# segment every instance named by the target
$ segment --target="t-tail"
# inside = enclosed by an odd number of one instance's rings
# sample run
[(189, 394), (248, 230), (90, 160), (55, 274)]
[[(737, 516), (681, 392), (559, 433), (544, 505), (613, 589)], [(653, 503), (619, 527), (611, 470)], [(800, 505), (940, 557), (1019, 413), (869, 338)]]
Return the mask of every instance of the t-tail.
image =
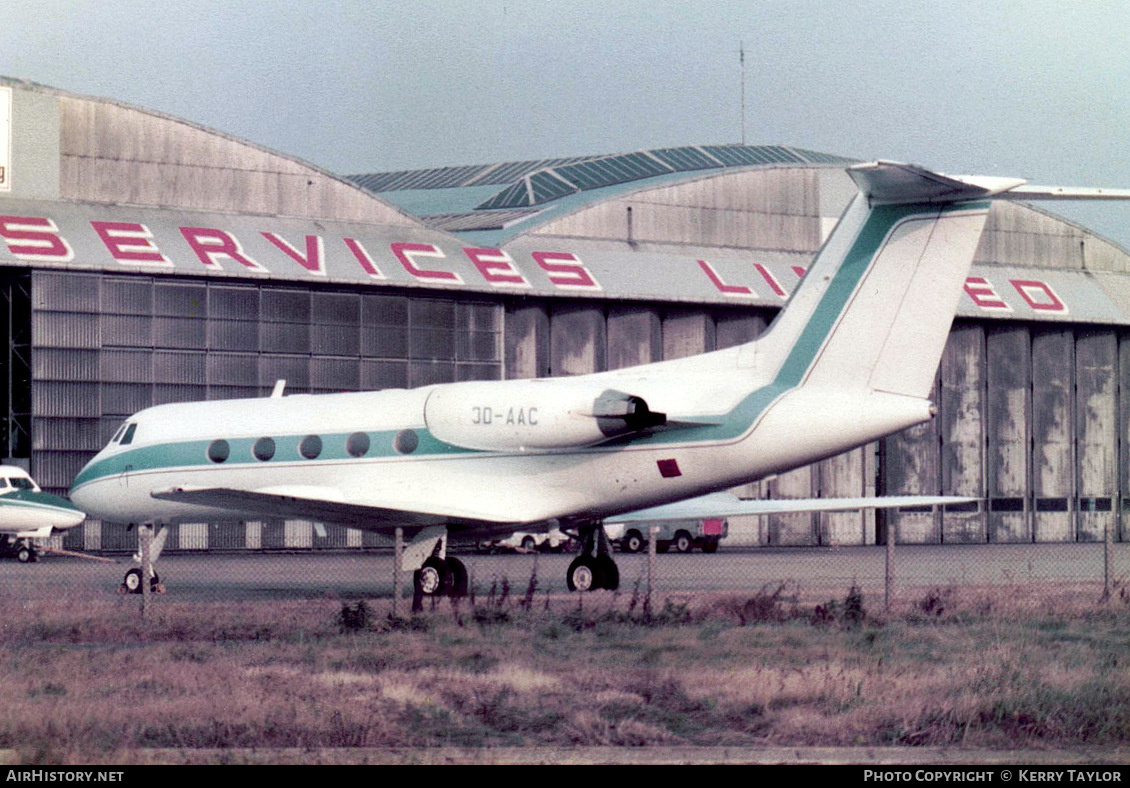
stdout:
[(786, 387), (806, 386), (857, 389), (922, 399), (928, 397), (956, 309), (993, 199), (1130, 199), (1130, 190), (1088, 189), (1028, 186), (1020, 179), (945, 176), (916, 166), (883, 161), (855, 166), (847, 170), (860, 189), (771, 330), (753, 345), (759, 371), (772, 372), (773, 381)]
[[(1130, 190), (1070, 189), (1025, 186), (1025, 180), (942, 175), (911, 165), (880, 161), (848, 169), (860, 189), (790, 300), (764, 337), (737, 349), (737, 365), (753, 372), (755, 387), (738, 408), (746, 425), (758, 424), (764, 447), (782, 470), (825, 457), (930, 419), (935, 411), (929, 397), (956, 309), (993, 199), (1130, 199)], [(797, 424), (805, 425), (807, 440), (795, 441)]]

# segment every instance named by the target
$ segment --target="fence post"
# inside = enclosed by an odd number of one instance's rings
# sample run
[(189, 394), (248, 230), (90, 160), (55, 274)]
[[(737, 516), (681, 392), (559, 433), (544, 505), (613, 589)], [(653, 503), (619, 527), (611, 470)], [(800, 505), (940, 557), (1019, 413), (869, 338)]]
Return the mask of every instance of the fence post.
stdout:
[(401, 596), (402, 568), (403, 536), (403, 527), (395, 527), (394, 550), (394, 583), (392, 607), (392, 616), (394, 619), (398, 618), (398, 609)]
[(143, 620), (148, 618), (150, 602), (152, 569), (151, 550), (152, 531), (148, 524), (140, 524), (138, 527), (141, 581), (141, 611)]
[(1111, 588), (1110, 586), (1112, 570), (1112, 532), (1111, 525), (1108, 518), (1104, 524), (1104, 584), (1101, 600), (1105, 602), (1111, 598)]
[(653, 587), (653, 579), (655, 571), (657, 549), (656, 544), (659, 529), (657, 525), (651, 524), (648, 528), (648, 549), (647, 572), (647, 588), (645, 600), (645, 613), (650, 616), (651, 606), (651, 599)]
[(895, 580), (895, 569), (894, 565), (895, 555), (895, 528), (889, 517), (887, 523), (885, 582), (885, 610), (889, 615), (891, 607), (891, 602)]

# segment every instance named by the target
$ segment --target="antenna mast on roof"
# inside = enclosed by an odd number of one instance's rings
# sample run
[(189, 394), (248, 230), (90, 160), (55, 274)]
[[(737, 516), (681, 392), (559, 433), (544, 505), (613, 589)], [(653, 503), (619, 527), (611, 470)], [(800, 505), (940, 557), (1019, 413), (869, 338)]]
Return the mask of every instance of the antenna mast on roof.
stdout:
[(741, 126), (741, 144), (744, 146), (746, 142), (745, 125), (746, 120), (745, 101), (745, 70), (744, 47), (744, 42), (740, 40), (739, 47), (739, 55), (741, 80), (740, 105), (741, 116), (740, 120)]

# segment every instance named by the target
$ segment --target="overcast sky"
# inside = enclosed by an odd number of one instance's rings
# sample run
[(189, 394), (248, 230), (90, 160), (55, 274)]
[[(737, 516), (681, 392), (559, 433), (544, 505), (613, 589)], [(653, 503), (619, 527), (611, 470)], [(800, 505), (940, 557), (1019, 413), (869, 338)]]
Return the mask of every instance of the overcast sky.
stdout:
[[(341, 174), (626, 151), (663, 146), (742, 141), (740, 45), (746, 50), (746, 142), (787, 144), (846, 156), (910, 161), (947, 172), (1027, 177), (1040, 184), (1130, 187), (1130, 4), (1122, 0), (934, 0), (836, 0), (672, 2), (501, 0), (316, 0), (0, 0), (0, 73), (83, 94), (104, 96), (168, 113), (247, 139)], [(1130, 248), (1130, 205), (1049, 206)]]

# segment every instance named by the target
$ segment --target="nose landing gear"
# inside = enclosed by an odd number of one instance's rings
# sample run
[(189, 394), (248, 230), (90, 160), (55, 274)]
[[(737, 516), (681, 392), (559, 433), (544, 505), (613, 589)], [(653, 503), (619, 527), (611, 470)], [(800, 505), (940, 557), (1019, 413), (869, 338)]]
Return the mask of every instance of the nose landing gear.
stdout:
[[(127, 571), (118, 590), (122, 594), (143, 594), (143, 566), (146, 562), (143, 558), (143, 550), (141, 546), (142, 540), (149, 537), (151, 525), (139, 525), (138, 529), (139, 547), (138, 553), (133, 556), (134, 563), (140, 564)], [(159, 525), (157, 535), (151, 538), (148, 549), (149, 589), (151, 593), (165, 593), (165, 587), (161, 584), (160, 579), (154, 567), (163, 550), (169, 531), (167, 526)], [(143, 535), (143, 529), (147, 532)]]
[(3, 541), (0, 545), (0, 555), (14, 557), (20, 563), (32, 563), (38, 561), (38, 556), (39, 552), (35, 545), (29, 540), (12, 536), (4, 536)]

